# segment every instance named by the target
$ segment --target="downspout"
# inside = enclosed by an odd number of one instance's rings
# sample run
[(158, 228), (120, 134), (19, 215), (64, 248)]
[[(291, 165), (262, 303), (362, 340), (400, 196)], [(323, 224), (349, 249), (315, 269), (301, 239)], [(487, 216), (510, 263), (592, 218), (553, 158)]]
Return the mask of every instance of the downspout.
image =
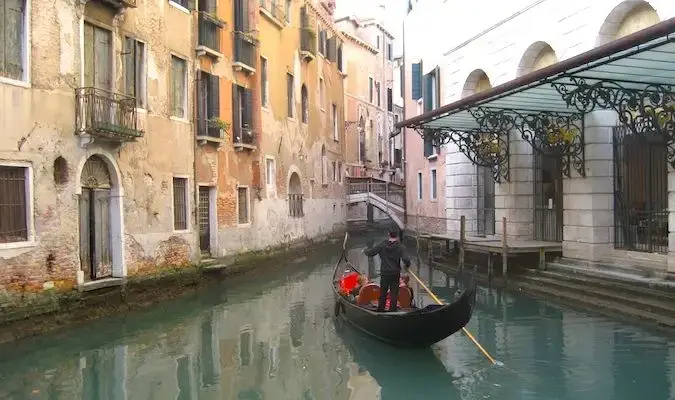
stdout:
[[(403, 175), (406, 195), (405, 195), (403, 200), (404, 210), (404, 224), (406, 228), (408, 224), (408, 220), (407, 197), (409, 188), (407, 187), (408, 179), (408, 174), (406, 150), (406, 138), (407, 128), (401, 128), (402, 142), (402, 159)], [(406, 68), (406, 60), (405, 23), (405, 17), (402, 22), (402, 30), (403, 52), (401, 69), (403, 67), (403, 78), (402, 87), (403, 89), (401, 95), (403, 99), (403, 120), (407, 119), (406, 106), (406, 78), (408, 72)]]

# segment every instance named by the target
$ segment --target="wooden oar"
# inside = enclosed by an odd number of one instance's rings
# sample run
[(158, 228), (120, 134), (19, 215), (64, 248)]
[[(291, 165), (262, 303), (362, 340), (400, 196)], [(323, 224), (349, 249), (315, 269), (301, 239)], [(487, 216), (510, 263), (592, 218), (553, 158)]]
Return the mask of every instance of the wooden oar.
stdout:
[[(462, 330), (483, 354), (492, 364), (497, 364), (497, 362), (483, 347), (465, 327), (463, 327)], [(419, 279), (415, 273), (408, 269), (408, 273), (414, 277), (417, 281), (427, 292), (439, 305), (445, 305), (424, 283)]]

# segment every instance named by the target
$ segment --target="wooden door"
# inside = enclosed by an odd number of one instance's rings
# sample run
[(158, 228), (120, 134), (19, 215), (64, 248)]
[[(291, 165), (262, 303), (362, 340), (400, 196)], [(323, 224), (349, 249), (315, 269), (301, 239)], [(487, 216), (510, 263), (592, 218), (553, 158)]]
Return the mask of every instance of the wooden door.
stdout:
[(102, 189), (83, 188), (79, 206), (80, 228), (80, 253), (81, 269), (85, 274), (85, 280), (94, 280), (112, 276), (112, 263), (111, 246), (110, 225), (109, 221), (110, 211), (109, 203), (110, 199), (110, 190)]

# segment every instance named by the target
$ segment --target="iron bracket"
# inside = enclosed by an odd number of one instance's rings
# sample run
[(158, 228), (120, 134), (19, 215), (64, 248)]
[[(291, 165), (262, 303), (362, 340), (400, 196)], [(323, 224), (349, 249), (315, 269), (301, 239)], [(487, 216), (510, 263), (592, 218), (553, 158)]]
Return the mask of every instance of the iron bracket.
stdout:
[(675, 169), (675, 94), (672, 86), (661, 84), (648, 84), (642, 89), (626, 88), (616, 81), (599, 79), (593, 83), (587, 83), (585, 79), (576, 77), (570, 77), (571, 83), (554, 82), (551, 84), (562, 97), (568, 106), (575, 107), (580, 113), (586, 113), (599, 109), (611, 109), (617, 112), (620, 122), (629, 129), (631, 133), (641, 137), (656, 133), (665, 139), (668, 163)]
[(545, 156), (557, 158), (561, 160), (562, 171), (565, 176), (570, 177), (572, 168), (585, 178), (585, 147), (583, 113), (567, 113), (548, 111), (525, 112), (509, 109), (497, 109), (479, 106), (476, 110), (468, 110), (480, 127), (480, 131), (493, 132), (501, 132), (506, 136), (511, 129), (519, 132), (523, 140), (527, 141), (536, 152)]

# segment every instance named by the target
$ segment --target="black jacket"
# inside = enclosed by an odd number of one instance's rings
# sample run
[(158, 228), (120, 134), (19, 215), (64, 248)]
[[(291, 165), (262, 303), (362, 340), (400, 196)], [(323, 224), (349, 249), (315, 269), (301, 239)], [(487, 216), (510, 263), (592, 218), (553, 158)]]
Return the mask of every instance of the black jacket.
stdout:
[(380, 270), (382, 275), (396, 274), (400, 274), (401, 270), (400, 264), (402, 260), (406, 268), (410, 267), (411, 262), (406, 253), (405, 248), (400, 241), (385, 240), (371, 249), (366, 249), (365, 253), (367, 256), (372, 257), (379, 254), (381, 261), (381, 266)]

